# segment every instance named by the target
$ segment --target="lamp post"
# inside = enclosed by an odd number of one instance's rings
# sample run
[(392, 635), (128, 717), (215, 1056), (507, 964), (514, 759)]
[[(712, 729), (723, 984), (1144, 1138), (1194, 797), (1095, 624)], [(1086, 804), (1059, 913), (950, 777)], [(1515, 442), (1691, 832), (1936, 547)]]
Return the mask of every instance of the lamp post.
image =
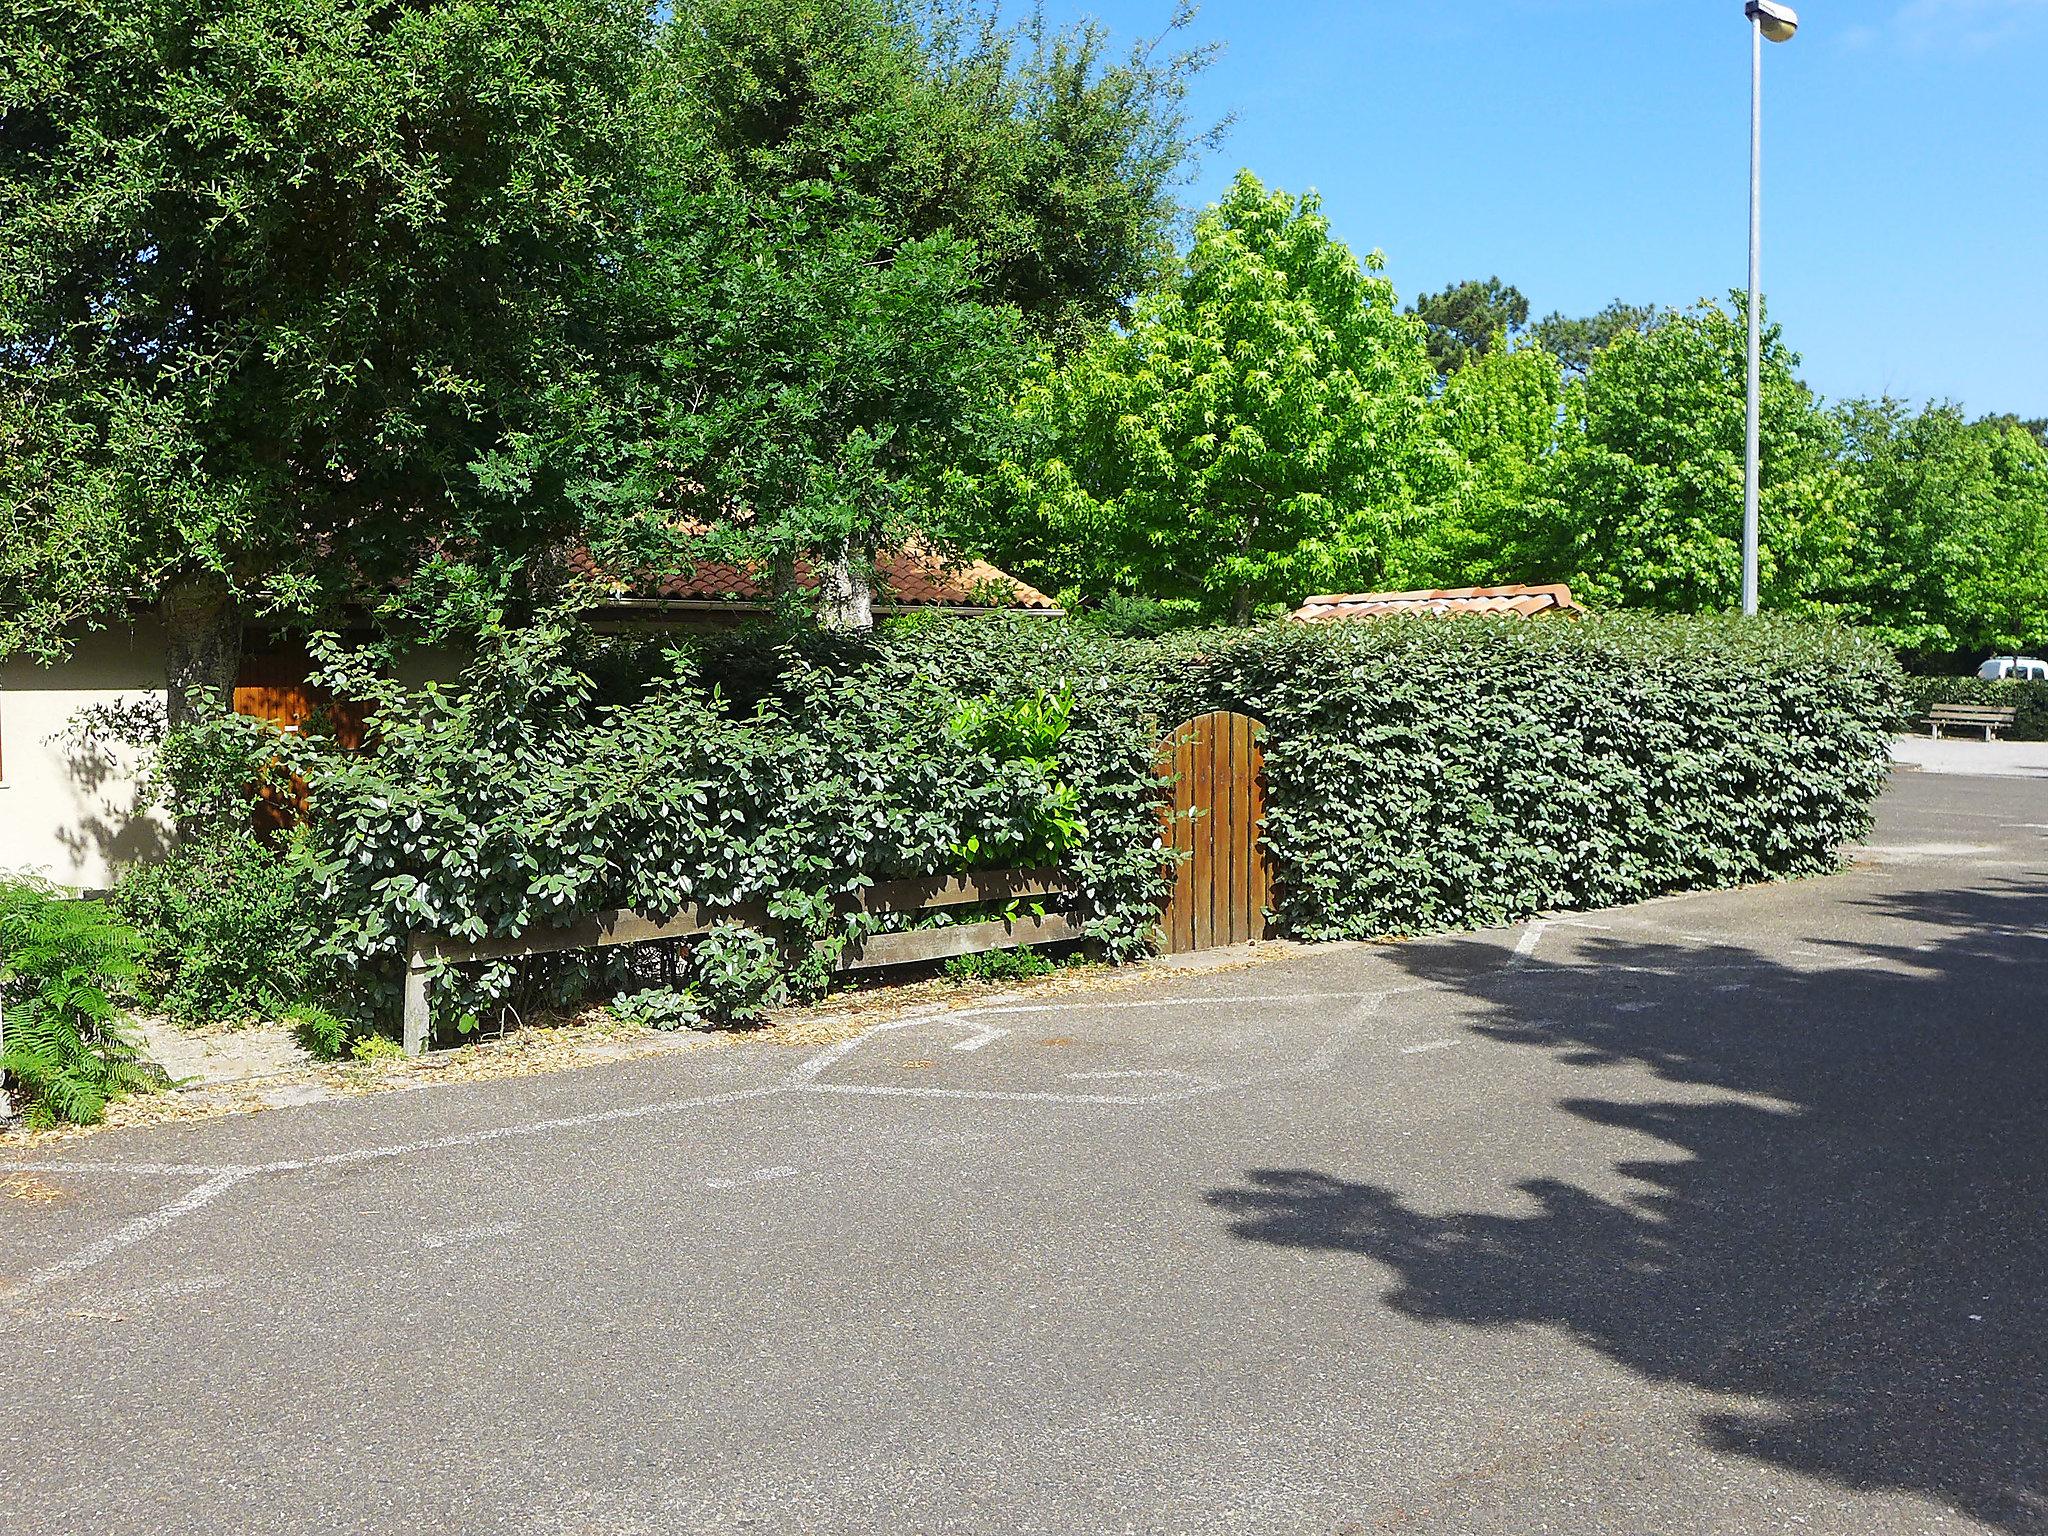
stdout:
[(1746, 442), (1742, 561), (1742, 612), (1753, 617), (1759, 608), (1759, 568), (1761, 320), (1761, 201), (1762, 61), (1764, 40), (1783, 43), (1794, 35), (1799, 25), (1796, 10), (1775, 0), (1746, 0), (1745, 12), (1752, 29), (1752, 85), (1748, 302), (1747, 313)]

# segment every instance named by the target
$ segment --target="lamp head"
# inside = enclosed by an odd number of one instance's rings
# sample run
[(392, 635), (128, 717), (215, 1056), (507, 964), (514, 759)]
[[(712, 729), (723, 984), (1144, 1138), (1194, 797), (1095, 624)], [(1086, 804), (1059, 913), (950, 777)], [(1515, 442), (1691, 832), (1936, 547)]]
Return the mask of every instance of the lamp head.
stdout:
[(1793, 37), (1799, 25), (1797, 13), (1792, 7), (1774, 0), (1745, 0), (1745, 15), (1756, 24), (1766, 39), (1775, 42), (1785, 42)]

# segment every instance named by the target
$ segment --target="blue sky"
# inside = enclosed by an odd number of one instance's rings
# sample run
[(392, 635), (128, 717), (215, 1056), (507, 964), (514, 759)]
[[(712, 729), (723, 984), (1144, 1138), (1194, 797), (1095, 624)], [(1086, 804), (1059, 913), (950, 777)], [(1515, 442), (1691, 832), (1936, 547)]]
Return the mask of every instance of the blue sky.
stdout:
[[(1742, 284), (1746, 265), (1748, 39), (1738, 0), (1205, 0), (1194, 33), (1226, 45), (1198, 90), (1197, 113), (1238, 120), (1190, 194), (1209, 201), (1241, 164), (1288, 190), (1319, 189), (1337, 232), (1357, 248), (1381, 247), (1404, 301), (1418, 289), (1495, 273), (1523, 288), (1537, 311), (1590, 312), (1614, 297), (1679, 304)], [(1766, 53), (1765, 289), (1811, 384), (1830, 398), (1874, 394), (1957, 399), (1970, 411), (2048, 415), (2048, 0), (1806, 0), (1799, 37)], [(1048, 0), (1054, 19), (1094, 14), (1123, 41), (1156, 31), (1170, 0)]]

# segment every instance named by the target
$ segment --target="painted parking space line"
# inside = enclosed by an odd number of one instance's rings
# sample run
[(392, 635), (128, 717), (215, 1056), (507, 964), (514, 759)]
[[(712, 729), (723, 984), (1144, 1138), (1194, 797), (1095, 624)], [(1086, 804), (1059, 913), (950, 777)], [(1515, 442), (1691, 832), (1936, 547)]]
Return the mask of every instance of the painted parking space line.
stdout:
[(1464, 1042), (1458, 1039), (1441, 1039), (1433, 1041), (1404, 1046), (1400, 1048), (1400, 1054), (1412, 1055), (1460, 1047)]
[(1008, 1031), (998, 1027), (978, 1024), (968, 1019), (962, 1019), (962, 1026), (977, 1031), (973, 1037), (954, 1043), (951, 1048), (957, 1052), (971, 1052), (976, 1051), (1007, 1035)]
[(971, 1008), (964, 1011), (975, 1016), (1033, 1014), (1107, 1010), (1154, 1010), (1178, 1008), (1317, 1001), (1359, 1001), (1400, 991), (1415, 990), (1405, 988), (1346, 991), (1305, 991), (1285, 993), (1180, 996), (1164, 998), (1100, 1000), (996, 1005)]
[(722, 1191), (739, 1188), (743, 1186), (775, 1181), (797, 1175), (801, 1170), (794, 1166), (785, 1165), (758, 1169), (746, 1174), (735, 1177), (715, 1177), (704, 1180), (705, 1188)]
[(130, 1221), (56, 1262), (21, 1277), (6, 1294), (6, 1300), (26, 1300), (55, 1284), (92, 1267), (199, 1210), (248, 1177), (249, 1173), (237, 1171), (220, 1173), (161, 1206)]
[(514, 1220), (468, 1227), (427, 1234), (418, 1241), (421, 1248), (431, 1250), (460, 1246), (516, 1235), (522, 1228), (520, 1223)]

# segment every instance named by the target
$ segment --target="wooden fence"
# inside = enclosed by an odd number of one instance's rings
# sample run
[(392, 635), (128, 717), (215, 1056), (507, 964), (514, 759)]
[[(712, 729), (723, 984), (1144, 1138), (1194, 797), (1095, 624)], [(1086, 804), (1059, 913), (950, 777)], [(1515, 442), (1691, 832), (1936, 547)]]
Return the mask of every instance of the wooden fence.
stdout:
[[(727, 907), (686, 906), (665, 920), (647, 917), (626, 909), (599, 912), (566, 926), (476, 941), (416, 936), (410, 950), (404, 986), (403, 1032), (405, 1052), (416, 1056), (427, 1048), (432, 1033), (428, 985), (436, 965), (471, 963), (688, 938), (730, 923), (771, 931), (779, 926), (759, 903), (744, 903)], [(836, 961), (835, 971), (848, 972), (1079, 938), (1082, 931), (1063, 915), (1032, 915), (873, 935), (847, 946)], [(1071, 888), (1056, 870), (991, 871), (880, 882), (839, 898), (841, 911), (874, 914), (913, 914), (963, 905), (1068, 896)]]

